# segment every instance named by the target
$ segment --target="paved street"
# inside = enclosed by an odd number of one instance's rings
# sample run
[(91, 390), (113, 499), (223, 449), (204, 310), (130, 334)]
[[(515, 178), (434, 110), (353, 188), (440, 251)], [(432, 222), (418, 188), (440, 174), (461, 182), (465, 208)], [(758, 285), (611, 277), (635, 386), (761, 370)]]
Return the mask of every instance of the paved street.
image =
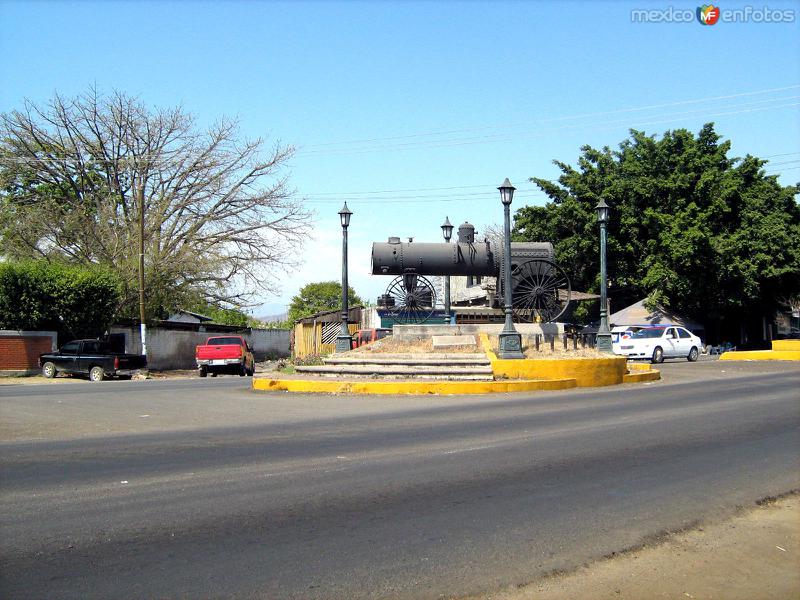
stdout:
[(800, 365), (785, 363), (733, 363), (705, 360), (697, 363), (669, 362), (662, 365), (665, 381), (612, 388), (484, 397), (400, 397), (311, 396), (255, 393), (239, 378), (0, 386), (1, 597), (93, 598), (196, 597), (333, 598), (429, 598), (478, 594), (530, 580), (555, 569), (568, 569), (705, 518), (725, 516), (757, 499), (800, 488)]

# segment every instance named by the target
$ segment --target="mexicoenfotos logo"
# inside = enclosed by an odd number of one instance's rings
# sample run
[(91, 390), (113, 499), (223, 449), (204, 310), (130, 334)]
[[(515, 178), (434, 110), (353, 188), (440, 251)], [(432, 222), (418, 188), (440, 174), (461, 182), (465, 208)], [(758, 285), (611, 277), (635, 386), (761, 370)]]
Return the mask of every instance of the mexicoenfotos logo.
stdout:
[(712, 5), (704, 5), (697, 8), (696, 13), (697, 20), (703, 25), (712, 25), (716, 24), (720, 16), (720, 11), (719, 7), (715, 7)]
[(776, 9), (765, 6), (756, 7), (749, 5), (742, 8), (730, 9), (723, 9), (712, 4), (708, 4), (697, 7), (696, 11), (670, 6), (658, 9), (631, 9), (631, 21), (635, 23), (691, 23), (696, 21), (702, 25), (710, 26), (719, 22), (726, 23), (746, 23), (767, 24), (796, 23), (796, 10)]

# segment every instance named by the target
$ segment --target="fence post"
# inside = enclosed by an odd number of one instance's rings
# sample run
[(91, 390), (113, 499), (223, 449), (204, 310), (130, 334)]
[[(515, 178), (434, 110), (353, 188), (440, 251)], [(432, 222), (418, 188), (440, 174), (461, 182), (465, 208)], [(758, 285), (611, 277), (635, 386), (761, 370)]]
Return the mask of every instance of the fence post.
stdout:
[(568, 349), (568, 339), (566, 331), (563, 335), (563, 347), (566, 352)]
[(538, 334), (535, 334), (535, 348), (537, 352), (540, 350), (540, 334), (536, 333)]
[(551, 334), (550, 337), (550, 346), (551, 352), (554, 352), (555, 344), (555, 338), (556, 338), (555, 334)]

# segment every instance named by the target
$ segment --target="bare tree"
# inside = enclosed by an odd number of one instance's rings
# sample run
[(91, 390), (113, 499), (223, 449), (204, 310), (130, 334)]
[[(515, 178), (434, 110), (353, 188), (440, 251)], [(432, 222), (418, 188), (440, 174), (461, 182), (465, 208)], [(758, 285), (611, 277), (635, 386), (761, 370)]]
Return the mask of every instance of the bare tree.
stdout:
[(274, 292), (276, 271), (291, 266), (310, 222), (310, 215), (287, 186), (286, 164), (294, 149), (277, 143), (264, 153), (262, 140), (241, 140), (236, 122), (224, 118), (206, 131), (199, 131), (192, 116), (180, 108), (151, 110), (138, 100), (118, 91), (104, 98), (93, 91), (70, 100), (57, 95), (43, 107), (26, 101), (23, 110), (0, 114), (0, 233), (3, 243), (2, 253), (11, 258), (42, 257), (115, 266), (125, 281), (125, 312), (135, 314), (139, 244), (140, 209), (144, 209), (144, 234), (149, 314), (191, 300), (242, 305), (256, 292)]

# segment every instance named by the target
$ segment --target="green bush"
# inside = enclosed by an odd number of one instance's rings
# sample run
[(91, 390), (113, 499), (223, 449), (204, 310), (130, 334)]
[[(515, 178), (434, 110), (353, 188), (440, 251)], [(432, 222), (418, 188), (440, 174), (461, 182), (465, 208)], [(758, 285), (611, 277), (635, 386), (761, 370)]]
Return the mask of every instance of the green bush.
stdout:
[(121, 286), (119, 278), (107, 269), (96, 267), (74, 266), (43, 261), (0, 262), (0, 329), (35, 330), (53, 330), (58, 332), (60, 341), (68, 338), (97, 337), (105, 331), (114, 318), (121, 300)]

